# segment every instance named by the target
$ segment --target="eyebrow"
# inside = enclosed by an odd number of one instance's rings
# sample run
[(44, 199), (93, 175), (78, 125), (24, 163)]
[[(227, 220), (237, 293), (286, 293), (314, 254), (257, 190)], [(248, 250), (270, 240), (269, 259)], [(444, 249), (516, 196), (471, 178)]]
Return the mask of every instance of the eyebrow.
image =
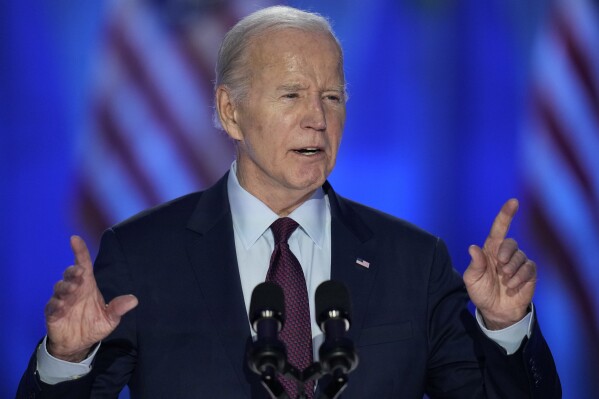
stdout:
[[(279, 91), (295, 91), (306, 90), (307, 86), (297, 83), (293, 83), (295, 84), (283, 84), (277, 87), (276, 90)], [(338, 85), (322, 90), (324, 92), (331, 91), (335, 91), (343, 93), (345, 91), (345, 87), (342, 83)]]
[(342, 93), (345, 92), (346, 88), (344, 84), (340, 84), (325, 90), (326, 91), (337, 91)]
[(277, 87), (277, 90), (280, 91), (296, 91), (303, 90), (307, 89), (307, 87), (298, 83), (294, 83), (296, 84), (284, 84)]

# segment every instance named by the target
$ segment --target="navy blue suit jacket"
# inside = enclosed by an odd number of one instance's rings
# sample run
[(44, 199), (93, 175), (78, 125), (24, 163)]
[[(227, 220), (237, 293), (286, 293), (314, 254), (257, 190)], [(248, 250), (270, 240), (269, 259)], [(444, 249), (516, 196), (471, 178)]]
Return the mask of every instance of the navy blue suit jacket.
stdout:
[[(225, 175), (215, 186), (201, 193), (194, 193), (140, 214), (108, 230), (103, 236), (95, 267), (98, 283), (107, 301), (118, 295), (133, 292), (139, 299), (139, 306), (124, 317), (116, 331), (102, 343), (90, 374), (80, 379), (51, 386), (41, 383), (35, 373), (35, 355), (21, 382), (17, 396), (47, 398), (115, 398), (124, 385), (129, 384), (132, 398), (267, 398), (257, 376), (246, 367), (245, 354), (251, 337), (238, 270)], [(516, 354), (508, 356), (496, 344), (484, 337), (466, 307), (468, 298), (461, 277), (452, 267), (445, 245), (437, 238), (401, 220), (343, 198), (335, 193), (328, 183), (323, 187), (330, 199), (332, 222), (332, 279), (344, 282), (350, 291), (353, 307), (353, 322), (349, 335), (356, 345), (360, 363), (341, 398), (422, 398), (425, 392), (432, 398), (560, 398), (561, 389), (553, 360), (536, 322), (533, 333)], [(371, 262), (369, 269), (356, 264), (357, 257)]]

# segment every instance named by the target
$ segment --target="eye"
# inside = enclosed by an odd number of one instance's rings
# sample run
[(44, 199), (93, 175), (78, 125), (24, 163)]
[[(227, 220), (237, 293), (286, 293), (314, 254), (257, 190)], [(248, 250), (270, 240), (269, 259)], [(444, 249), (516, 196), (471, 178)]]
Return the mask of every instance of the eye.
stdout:
[(332, 102), (339, 103), (341, 102), (341, 96), (337, 94), (327, 94), (326, 96), (325, 94), (325, 99), (326, 99)]
[(289, 92), (291, 93), (287, 93), (282, 96), (284, 98), (290, 99), (294, 99), (299, 97), (299, 94), (296, 92)]

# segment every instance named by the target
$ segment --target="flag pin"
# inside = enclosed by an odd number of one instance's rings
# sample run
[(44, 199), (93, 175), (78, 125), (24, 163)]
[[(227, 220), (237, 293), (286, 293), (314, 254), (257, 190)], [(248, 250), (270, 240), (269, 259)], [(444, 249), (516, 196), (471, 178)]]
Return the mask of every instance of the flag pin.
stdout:
[(368, 268), (370, 267), (370, 263), (367, 261), (360, 258), (357, 258), (355, 263), (363, 267)]

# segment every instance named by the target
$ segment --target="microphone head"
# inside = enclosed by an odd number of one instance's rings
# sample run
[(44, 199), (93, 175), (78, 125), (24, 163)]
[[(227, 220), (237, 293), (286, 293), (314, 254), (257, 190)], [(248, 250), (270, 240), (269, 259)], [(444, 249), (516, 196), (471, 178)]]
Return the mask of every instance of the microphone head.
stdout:
[(278, 284), (271, 282), (265, 282), (256, 286), (252, 293), (249, 314), (251, 324), (254, 331), (257, 331), (256, 323), (261, 319), (268, 318), (275, 318), (280, 324), (279, 331), (281, 330), (284, 323), (284, 312), (285, 306), (283, 290)]
[(330, 319), (344, 319), (346, 323), (345, 331), (349, 330), (351, 319), (351, 302), (348, 290), (344, 284), (337, 281), (330, 280), (324, 282), (318, 286), (315, 295), (315, 310), (317, 323), (323, 330), (323, 323)]

